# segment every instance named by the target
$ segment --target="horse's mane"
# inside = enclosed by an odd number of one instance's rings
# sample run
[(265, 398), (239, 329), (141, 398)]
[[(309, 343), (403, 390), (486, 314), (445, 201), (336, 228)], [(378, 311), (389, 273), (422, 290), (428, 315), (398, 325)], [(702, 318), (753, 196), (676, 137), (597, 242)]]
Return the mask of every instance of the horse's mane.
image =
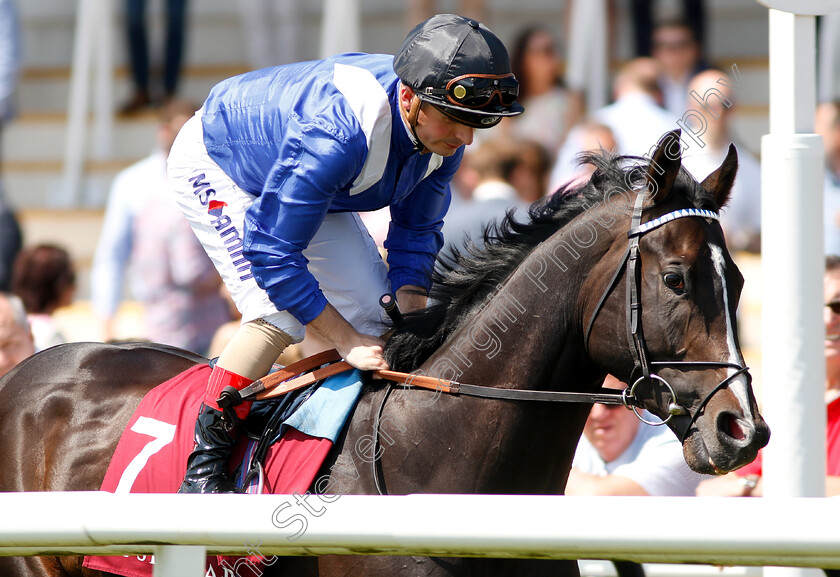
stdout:
[[(595, 171), (587, 182), (579, 185), (567, 185), (531, 206), (526, 222), (517, 221), (512, 208), (501, 221), (491, 222), (483, 231), (483, 245), (479, 246), (471, 242), (466, 243), (462, 250), (452, 247), (440, 255), (432, 275), (431, 304), (422, 311), (405, 315), (405, 320), (395, 329), (386, 346), (385, 356), (392, 369), (409, 372), (417, 369), (472, 313), (476, 306), (484, 302), (527, 256), (533, 249), (590, 207), (604, 200), (604, 192), (615, 189), (626, 190), (629, 184), (636, 186), (644, 181), (645, 170), (629, 170), (637, 166), (647, 167), (647, 160), (639, 157), (616, 156), (603, 152), (582, 154), (579, 163), (595, 165)], [(675, 186), (697, 208), (718, 209), (712, 196), (682, 169)]]

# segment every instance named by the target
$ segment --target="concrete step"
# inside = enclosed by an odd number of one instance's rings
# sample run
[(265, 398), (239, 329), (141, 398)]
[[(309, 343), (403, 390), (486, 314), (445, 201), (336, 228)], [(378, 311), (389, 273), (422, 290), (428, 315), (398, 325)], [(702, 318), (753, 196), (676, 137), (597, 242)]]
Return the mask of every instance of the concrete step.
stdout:
[[(10, 164), (37, 161), (60, 161), (64, 158), (67, 127), (67, 117), (65, 113), (47, 114), (24, 114), (5, 129), (3, 135), (3, 162)], [(136, 159), (147, 155), (155, 146), (156, 119), (153, 113), (128, 121), (116, 119), (113, 125), (113, 145), (108, 156), (112, 159)], [(87, 158), (94, 158), (92, 143), (88, 143)], [(92, 132), (92, 120), (87, 124)]]
[[(232, 2), (224, 0), (203, 0), (189, 5), (186, 61), (187, 65), (222, 64), (241, 64), (247, 62), (247, 38), (250, 31), (245, 29), (242, 14), (245, 2)], [(28, 0), (20, 5), (21, 18), (26, 32), (23, 36), (27, 68), (67, 66), (72, 62), (73, 37), (78, 2), (67, 0)], [(767, 54), (767, 9), (752, 0), (708, 0), (707, 5), (709, 23), (708, 52), (712, 59), (722, 57), (755, 57)], [(534, 22), (542, 22), (554, 27), (561, 40), (565, 37), (566, 1), (548, 0), (487, 0), (487, 23), (505, 42), (510, 42), (519, 29)], [(392, 0), (366, 0), (361, 3), (361, 50), (368, 52), (393, 52), (400, 43), (407, 30), (404, 2)], [(297, 29), (299, 60), (319, 57), (322, 2), (298, 2), (299, 24)], [(615, 27), (611, 34), (615, 57), (622, 58), (631, 54), (629, 1), (615, 2)], [(115, 5), (112, 11), (115, 63), (126, 63), (122, 5)], [(160, 46), (163, 30), (160, 2), (151, 2), (148, 17), (152, 48)], [(664, 15), (676, 14), (680, 4), (674, 0), (657, 2), (657, 14)], [(457, 3), (451, 0), (437, 3), (440, 11), (456, 11)], [(269, 14), (273, 26), (280, 27), (276, 14)]]
[[(2, 137), (2, 171), (7, 198), (19, 208), (49, 206), (60, 186), (66, 134), (66, 115), (73, 49), (73, 37), (78, 0), (28, 0), (18, 3), (24, 29), (24, 70), (19, 89), (20, 117), (5, 127)], [(708, 0), (708, 53), (711, 60), (726, 71), (735, 64), (743, 80), (738, 92), (739, 110), (734, 119), (736, 136), (754, 155), (759, 153), (761, 135), (767, 132), (767, 10), (753, 0)], [(180, 95), (201, 103), (214, 83), (249, 69), (245, 47), (248, 32), (241, 17), (244, 1), (206, 0), (190, 4), (188, 43)], [(153, 145), (155, 120), (153, 113), (130, 121), (116, 121), (110, 159), (87, 162), (81, 206), (103, 207), (110, 184), (117, 171), (149, 153)], [(566, 0), (487, 0), (488, 25), (508, 44), (522, 27), (533, 22), (543, 22), (553, 27), (563, 44)], [(369, 52), (393, 52), (406, 33), (405, 3), (392, 0), (363, 0), (361, 4), (362, 49)], [(114, 35), (114, 108), (127, 99), (130, 89), (124, 46), (122, 3), (114, 3), (112, 23)], [(322, 2), (300, 3), (299, 58), (304, 59), (318, 57)], [(615, 28), (611, 34), (614, 67), (631, 55), (631, 37), (628, 0), (615, 3)], [(159, 46), (162, 35), (162, 2), (150, 2), (149, 17), (153, 46)], [(660, 15), (674, 14), (682, 3), (677, 0), (661, 0), (656, 4)], [(456, 0), (439, 1), (440, 11), (457, 11)], [(87, 158), (95, 158), (89, 143)]]
[[(17, 93), (19, 105), (22, 114), (67, 112), (72, 70), (69, 66), (45, 68), (31, 68), (24, 70)], [(240, 63), (236, 64), (192, 65), (185, 68), (179, 88), (179, 96), (201, 103), (215, 84), (224, 79), (248, 71), (248, 65)], [(115, 110), (130, 97), (132, 87), (126, 67), (121, 66), (114, 69), (113, 82), (114, 101), (112, 106)]]
[[(4, 197), (15, 209), (37, 209), (46, 207), (63, 205), (64, 191), (63, 193), (62, 163), (54, 161), (37, 161), (29, 163), (2, 163)], [(82, 196), (76, 206), (87, 208), (101, 208), (105, 206), (110, 188), (116, 174), (135, 160), (111, 162), (87, 162), (81, 184)]]

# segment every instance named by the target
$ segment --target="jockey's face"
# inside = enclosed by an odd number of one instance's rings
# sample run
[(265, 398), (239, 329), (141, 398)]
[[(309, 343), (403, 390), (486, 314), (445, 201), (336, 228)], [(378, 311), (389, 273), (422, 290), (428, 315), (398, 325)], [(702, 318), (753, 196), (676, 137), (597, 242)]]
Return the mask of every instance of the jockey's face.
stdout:
[(453, 154), (463, 145), (468, 145), (472, 143), (475, 129), (460, 123), (450, 118), (433, 106), (424, 103), (419, 112), (416, 129), (416, 134), (419, 140), (432, 152), (444, 156), (449, 156)]
[[(455, 153), (461, 146), (471, 144), (475, 129), (455, 121), (450, 118), (433, 106), (427, 103), (423, 103), (417, 116), (415, 131), (416, 136), (425, 147), (432, 152), (444, 156), (449, 156)], [(402, 85), (400, 95), (403, 117), (407, 118), (415, 94), (409, 87)]]

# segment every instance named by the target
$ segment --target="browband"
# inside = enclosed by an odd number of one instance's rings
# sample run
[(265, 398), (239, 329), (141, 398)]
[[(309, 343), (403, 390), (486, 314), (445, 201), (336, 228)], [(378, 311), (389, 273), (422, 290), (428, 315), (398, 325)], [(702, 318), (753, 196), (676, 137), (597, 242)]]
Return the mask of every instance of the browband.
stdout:
[(676, 219), (693, 216), (711, 219), (719, 221), (720, 217), (719, 214), (710, 210), (693, 208), (687, 208), (671, 212), (633, 228), (627, 234), (628, 238), (641, 235)]

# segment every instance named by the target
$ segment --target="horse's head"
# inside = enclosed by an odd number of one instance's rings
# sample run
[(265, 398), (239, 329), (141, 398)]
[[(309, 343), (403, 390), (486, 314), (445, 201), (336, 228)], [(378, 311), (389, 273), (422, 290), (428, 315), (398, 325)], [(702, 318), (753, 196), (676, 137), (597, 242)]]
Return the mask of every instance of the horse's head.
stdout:
[[(733, 146), (720, 167), (699, 184), (681, 166), (678, 131), (664, 136), (650, 161), (633, 180), (638, 186), (626, 196), (631, 217), (628, 235), (618, 234), (597, 278), (615, 278), (611, 286), (591, 296), (585, 306), (586, 317), (593, 319), (588, 351), (597, 364), (631, 384), (633, 395), (650, 411), (666, 421), (683, 443), (685, 459), (691, 468), (702, 473), (720, 473), (734, 470), (752, 461), (769, 439), (769, 429), (760, 415), (740, 348), (736, 328), (736, 310), (744, 280), (727, 250), (716, 213), (727, 202), (737, 169), (737, 154)], [(614, 347), (617, 338), (628, 343), (620, 352)], [(627, 225), (626, 218), (620, 218), (615, 226)]]

